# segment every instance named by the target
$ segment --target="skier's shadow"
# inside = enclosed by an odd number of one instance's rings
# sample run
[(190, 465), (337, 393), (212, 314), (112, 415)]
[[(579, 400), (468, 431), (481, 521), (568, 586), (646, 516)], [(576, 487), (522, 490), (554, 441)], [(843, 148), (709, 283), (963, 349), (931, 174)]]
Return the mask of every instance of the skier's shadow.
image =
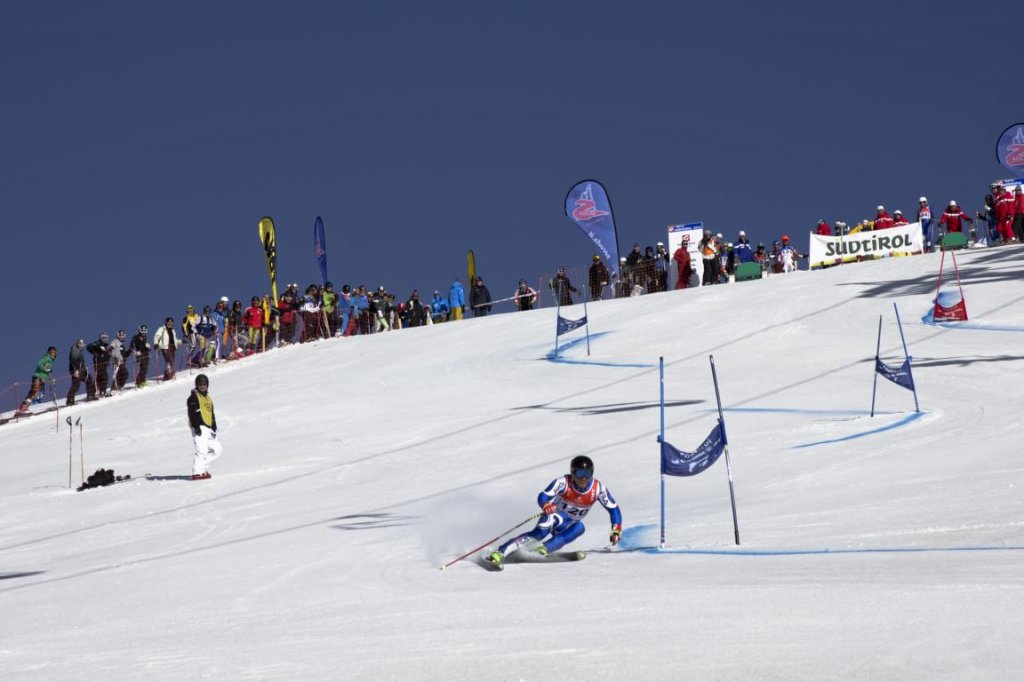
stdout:
[(28, 577), (44, 573), (44, 571), (25, 571), (27, 572), (0, 573), (0, 580), (15, 579), (15, 578)]
[(343, 523), (331, 526), (332, 528), (349, 531), (356, 530), (368, 530), (408, 525), (408, 521), (415, 517), (384, 513), (372, 513), (370, 514), (356, 514), (337, 517), (333, 521), (342, 521)]

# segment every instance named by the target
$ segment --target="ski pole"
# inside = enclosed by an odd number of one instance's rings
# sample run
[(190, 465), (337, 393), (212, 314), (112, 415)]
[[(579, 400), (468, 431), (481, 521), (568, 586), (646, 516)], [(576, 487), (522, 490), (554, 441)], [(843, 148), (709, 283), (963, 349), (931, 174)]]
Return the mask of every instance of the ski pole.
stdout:
[(84, 442), (83, 427), (81, 417), (77, 418), (76, 423), (79, 427), (80, 435), (80, 455), (81, 477), (83, 483), (85, 482), (84, 469)]
[(72, 486), (72, 463), (73, 457), (72, 453), (73, 449), (73, 442), (72, 444), (73, 435), (72, 418), (70, 416), (65, 419), (68, 425), (69, 435), (69, 490)]
[(529, 522), (542, 516), (542, 511), (534, 514), (507, 530), (478, 547), (469, 551), (441, 566), (440, 570), (444, 570), (453, 564), (464, 559), (474, 553), (486, 547), (519, 528)]

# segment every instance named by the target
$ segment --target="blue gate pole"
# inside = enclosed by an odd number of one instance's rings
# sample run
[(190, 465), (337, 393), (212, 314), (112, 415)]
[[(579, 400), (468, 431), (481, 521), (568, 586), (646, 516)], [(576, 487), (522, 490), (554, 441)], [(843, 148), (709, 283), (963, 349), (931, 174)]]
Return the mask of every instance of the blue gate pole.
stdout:
[(725, 457), (729, 486), (732, 515), (734, 527), (734, 537), (736, 545), (740, 545), (740, 537), (738, 527), (738, 521), (734, 490), (733, 479), (726, 429), (717, 378), (716, 368), (713, 355), (709, 355), (710, 362), (715, 390)]
[[(908, 371), (911, 377), (911, 381), (913, 381), (911, 368), (912, 360), (909, 355), (907, 347), (897, 306), (895, 302), (893, 304), (896, 315), (902, 343), (904, 349), (905, 357), (907, 361)], [(915, 412), (920, 412), (916, 390), (916, 385), (915, 383), (912, 392), (914, 396), (915, 408)]]
[(876, 346), (875, 364), (873, 367), (873, 384), (872, 397), (871, 412), (870, 416), (873, 417), (875, 409), (877, 382), (878, 373), (877, 368), (880, 350), (880, 342), (882, 327), (882, 316), (880, 315), (879, 319), (878, 336)]
[(664, 359), (662, 355), (659, 359), (660, 404), (660, 426), (658, 442), (659, 442), (659, 470), (661, 473), (660, 480), (661, 502), (661, 522), (660, 549), (664, 549), (666, 536), (665, 511), (665, 477), (662, 462), (661, 448), (664, 441), (665, 433), (665, 409), (664, 386)]

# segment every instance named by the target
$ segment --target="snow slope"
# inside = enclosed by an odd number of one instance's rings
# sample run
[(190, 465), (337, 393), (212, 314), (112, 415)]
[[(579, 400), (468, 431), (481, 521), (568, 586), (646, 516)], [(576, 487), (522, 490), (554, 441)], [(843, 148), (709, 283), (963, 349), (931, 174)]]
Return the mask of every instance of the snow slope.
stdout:
[[(603, 680), (1017, 679), (1024, 664), (1024, 531), (1021, 370), (1024, 365), (1024, 248), (1010, 247), (961, 254), (970, 323), (940, 327), (922, 323), (933, 297), (939, 254), (884, 260), (727, 286), (591, 304), (591, 357), (575, 331), (560, 363), (551, 361), (555, 312), (550, 309), (284, 349), (209, 370), (224, 450), (209, 482), (185, 481), (192, 461), (184, 408), (191, 377), (61, 412), (45, 415), (1, 427), (0, 676), (5, 680), (328, 680), (537, 680), (570, 674)], [(502, 573), (487, 572), (471, 558), (439, 572), (439, 566), (536, 512), (535, 495), (580, 453), (589, 453), (623, 509), (627, 531), (619, 553), (592, 552), (583, 563), (512, 564)], [(684, 449), (694, 448), (714, 426), (715, 404), (708, 357), (714, 353), (726, 412), (742, 544), (734, 546), (724, 459), (699, 477), (667, 479), (668, 544), (664, 551), (645, 550), (659, 540), (658, 356), (666, 357), (667, 440)], [(899, 304), (923, 412), (914, 414), (912, 394), (886, 381), (878, 384), (878, 415), (868, 417), (878, 319), (883, 317), (882, 355), (897, 365), (902, 353), (892, 302)], [(86, 466), (153, 478), (85, 492), (68, 491), (68, 414), (82, 417)], [(608, 515), (597, 507), (575, 547), (594, 550), (607, 545)], [(72, 454), (75, 485), (80, 481), (77, 430)]]

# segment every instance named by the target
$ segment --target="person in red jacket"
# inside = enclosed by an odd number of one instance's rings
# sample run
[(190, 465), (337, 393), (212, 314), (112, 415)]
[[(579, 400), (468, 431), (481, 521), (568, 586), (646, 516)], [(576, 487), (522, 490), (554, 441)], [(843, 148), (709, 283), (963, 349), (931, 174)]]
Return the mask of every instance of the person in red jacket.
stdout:
[(874, 222), (874, 230), (888, 229), (894, 226), (893, 218), (888, 214), (883, 206), (879, 205), (877, 208), (877, 215)]
[(831, 236), (831, 228), (828, 224), (824, 219), (820, 219), (817, 224), (816, 229), (816, 234), (823, 236)]
[(1019, 242), (1024, 242), (1024, 184), (1020, 184), (1016, 186), (1014, 194), (1014, 213), (1013, 226), (1014, 238)]
[(997, 183), (994, 192), (993, 197), (995, 204), (994, 209), (997, 229), (1000, 235), (1001, 241), (1005, 244), (1014, 240), (1014, 235), (1012, 227), (1014, 214), (1014, 200), (1013, 196), (1001, 183)]
[(251, 300), (251, 305), (245, 311), (243, 317), (244, 324), (247, 329), (248, 339), (248, 347), (246, 353), (251, 354), (256, 351), (257, 341), (259, 339), (263, 324), (263, 309), (259, 298), (254, 296)]
[(691, 257), (689, 253), (687, 244), (683, 243), (672, 256), (677, 265), (677, 282), (675, 286), (676, 289), (684, 289), (688, 287), (692, 271)]
[(899, 226), (908, 225), (909, 221), (905, 218), (900, 210), (895, 210), (893, 216), (893, 226)]
[(962, 220), (973, 224), (973, 219), (967, 214), (962, 209), (955, 200), (951, 200), (947, 208), (940, 219), (940, 227), (945, 226), (947, 232), (963, 232)]

